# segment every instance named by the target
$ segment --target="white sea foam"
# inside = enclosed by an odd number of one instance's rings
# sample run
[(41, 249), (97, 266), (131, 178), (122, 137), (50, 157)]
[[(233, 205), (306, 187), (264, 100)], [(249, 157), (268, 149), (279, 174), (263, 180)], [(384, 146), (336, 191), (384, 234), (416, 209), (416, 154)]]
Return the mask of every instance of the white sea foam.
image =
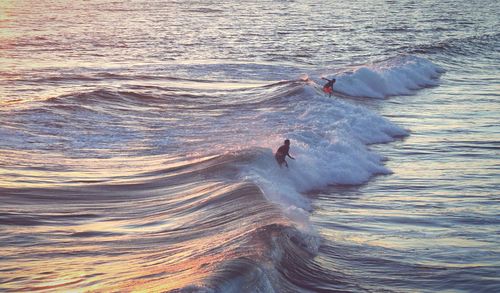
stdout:
[[(300, 97), (294, 100), (292, 109), (287, 113), (279, 112), (264, 114), (259, 117), (273, 125), (286, 125), (281, 127), (275, 137), (267, 139), (263, 146), (271, 148), (261, 154), (255, 162), (246, 169), (244, 173), (247, 178), (259, 184), (269, 199), (282, 205), (286, 214), (293, 220), (303, 226), (307, 227), (308, 212), (311, 208), (309, 200), (302, 194), (309, 191), (324, 188), (329, 185), (340, 184), (361, 184), (376, 174), (390, 174), (391, 171), (384, 166), (385, 158), (369, 149), (369, 144), (390, 142), (397, 138), (409, 135), (407, 131), (367, 108), (339, 99), (332, 99), (320, 94), (312, 87), (305, 87)], [(425, 59), (413, 56), (406, 56), (392, 59), (372, 65), (362, 67), (351, 73), (345, 73), (338, 77), (336, 90), (345, 90), (347, 94), (355, 96), (382, 97), (399, 94), (408, 94), (417, 89), (437, 84), (436, 78), (442, 73), (442, 69)], [(276, 164), (272, 153), (282, 142), (285, 137), (292, 140), (291, 153), (297, 160), (288, 159), (289, 168), (281, 168)]]
[[(245, 179), (250, 180), (258, 184), (270, 200), (282, 206), (285, 214), (304, 231), (311, 231), (308, 220), (311, 208), (310, 200), (303, 194), (309, 191), (321, 189), (329, 185), (342, 184), (354, 185), (364, 183), (374, 175), (392, 173), (384, 164), (385, 158), (369, 149), (369, 144), (385, 143), (407, 135), (407, 131), (367, 108), (339, 99), (329, 98), (315, 90), (315, 84), (304, 87), (302, 92), (291, 95), (287, 101), (292, 106), (286, 111), (264, 112), (257, 118), (273, 128), (274, 135), (264, 138), (258, 146), (262, 147), (252, 164), (245, 167), (242, 173)], [(381, 98), (393, 95), (409, 94), (416, 90), (437, 84), (437, 79), (443, 71), (440, 67), (425, 59), (413, 56), (404, 56), (361, 67), (351, 72), (345, 72), (337, 76), (336, 90), (352, 96)], [(273, 157), (273, 153), (286, 137), (291, 140), (291, 153), (297, 160), (287, 159), (290, 168), (280, 168)], [(267, 135), (273, 131), (266, 130)]]
[[(260, 150), (253, 163), (245, 167), (243, 173), (244, 178), (258, 184), (270, 200), (281, 205), (285, 214), (303, 230), (310, 231), (308, 218), (311, 209), (310, 200), (303, 194), (309, 191), (324, 188), (329, 185), (340, 184), (360, 184), (377, 174), (387, 174), (391, 173), (383, 164), (385, 158), (369, 149), (368, 144), (388, 142), (398, 137), (407, 135), (407, 131), (370, 110), (339, 99), (332, 99), (318, 93), (311, 87), (307, 86), (302, 94), (302, 98), (295, 102), (293, 108), (289, 113), (276, 112), (262, 114), (260, 118), (274, 125), (287, 120), (287, 125), (280, 128), (274, 137), (267, 138), (263, 144), (265, 148)], [(273, 151), (281, 144), (284, 137), (291, 140), (291, 154), (296, 160), (287, 159), (289, 166), (280, 168), (273, 157)]]
[(437, 79), (444, 71), (443, 69), (430, 61), (426, 59), (414, 56), (400, 56), (400, 57), (389, 59), (385, 61), (359, 67), (342, 72), (335, 76), (336, 80), (334, 90), (350, 96), (376, 98), (384, 98), (390, 96), (411, 94), (416, 90), (437, 85)]

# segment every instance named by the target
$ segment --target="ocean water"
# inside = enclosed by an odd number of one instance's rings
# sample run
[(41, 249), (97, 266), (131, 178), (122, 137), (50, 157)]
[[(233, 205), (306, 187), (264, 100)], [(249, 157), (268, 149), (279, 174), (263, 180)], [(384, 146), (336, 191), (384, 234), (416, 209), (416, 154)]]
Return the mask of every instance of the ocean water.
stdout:
[[(0, 292), (500, 292), (500, 18), (500, 1), (323, 1), (196, 1), (19, 0), (0, 3)], [(290, 168), (279, 168), (272, 154), (287, 137), (291, 140)], [(337, 78), (332, 98), (321, 93), (322, 77)]]

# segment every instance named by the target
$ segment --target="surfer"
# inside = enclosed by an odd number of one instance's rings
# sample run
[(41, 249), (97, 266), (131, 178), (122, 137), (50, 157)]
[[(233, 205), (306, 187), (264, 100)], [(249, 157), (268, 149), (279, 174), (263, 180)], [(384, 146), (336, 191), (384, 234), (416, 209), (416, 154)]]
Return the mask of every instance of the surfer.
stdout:
[(290, 144), (290, 140), (288, 139), (287, 138), (284, 142), (284, 145), (280, 146), (276, 152), (275, 157), (280, 167), (281, 167), (283, 163), (288, 169), (288, 165), (285, 159), (287, 155), (288, 156), (292, 159), (295, 160), (289, 153)]
[(323, 91), (331, 97), (331, 96), (333, 92), (333, 85), (336, 81), (336, 79), (332, 79), (332, 80), (322, 77), (322, 79), (327, 81), (327, 82), (323, 87)]

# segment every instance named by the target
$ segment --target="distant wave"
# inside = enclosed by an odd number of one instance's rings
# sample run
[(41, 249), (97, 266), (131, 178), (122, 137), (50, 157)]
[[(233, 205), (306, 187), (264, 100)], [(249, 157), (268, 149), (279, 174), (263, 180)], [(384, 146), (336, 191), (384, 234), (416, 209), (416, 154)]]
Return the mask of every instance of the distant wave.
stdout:
[(454, 37), (442, 40), (438, 42), (425, 44), (417, 44), (413, 46), (404, 46), (400, 48), (400, 51), (411, 54), (436, 54), (445, 53), (451, 55), (472, 56), (478, 54), (489, 54), (497, 50), (500, 42), (500, 33), (493, 34), (491, 33), (485, 33), (487, 34), (476, 35), (458, 38)]
[(444, 69), (428, 60), (417, 56), (400, 56), (383, 61), (357, 67), (348, 71), (341, 72), (335, 76), (337, 80), (334, 87), (334, 90), (343, 94), (354, 97), (383, 98), (390, 96), (412, 94), (416, 90), (437, 85), (439, 76), (444, 72)]
[[(81, 105), (100, 104), (104, 106), (112, 104), (124, 106), (128, 105), (132, 106), (170, 103), (175, 100), (181, 106), (194, 105), (215, 107), (234, 106), (243, 106), (246, 104), (253, 104), (262, 102), (267, 103), (288, 97), (301, 89), (306, 84), (304, 80), (296, 80), (277, 82), (267, 85), (251, 87), (245, 86), (238, 88), (236, 85), (234, 89), (218, 90), (216, 93), (212, 90), (201, 87), (197, 87), (197, 83), (215, 83), (220, 81), (205, 80), (175, 79), (169, 78), (169, 80), (185, 81), (193, 83), (183, 87), (163, 86), (165, 87), (151, 86), (131, 86), (131, 90), (119, 90), (107, 88), (103, 88), (85, 92), (79, 92), (52, 97), (45, 100), (46, 104), (55, 106), (72, 103), (76, 105)], [(237, 100), (223, 99), (236, 93), (240, 97)], [(64, 80), (71, 79), (74, 77), (52, 77), (58, 80)], [(39, 104), (38, 107), (43, 107), (43, 104)], [(94, 79), (91, 77), (84, 77), (90, 79)]]

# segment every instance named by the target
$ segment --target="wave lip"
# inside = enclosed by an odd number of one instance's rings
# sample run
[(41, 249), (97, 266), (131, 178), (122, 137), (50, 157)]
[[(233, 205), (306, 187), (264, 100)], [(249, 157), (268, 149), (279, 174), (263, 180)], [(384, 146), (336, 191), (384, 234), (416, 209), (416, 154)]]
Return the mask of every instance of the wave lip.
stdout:
[(413, 56), (401, 56), (369, 65), (359, 67), (353, 70), (344, 72), (336, 77), (337, 81), (335, 85), (335, 90), (343, 94), (354, 97), (383, 98), (399, 95), (411, 95), (416, 90), (428, 87), (437, 86), (439, 76), (446, 71), (439, 66), (424, 58)]

